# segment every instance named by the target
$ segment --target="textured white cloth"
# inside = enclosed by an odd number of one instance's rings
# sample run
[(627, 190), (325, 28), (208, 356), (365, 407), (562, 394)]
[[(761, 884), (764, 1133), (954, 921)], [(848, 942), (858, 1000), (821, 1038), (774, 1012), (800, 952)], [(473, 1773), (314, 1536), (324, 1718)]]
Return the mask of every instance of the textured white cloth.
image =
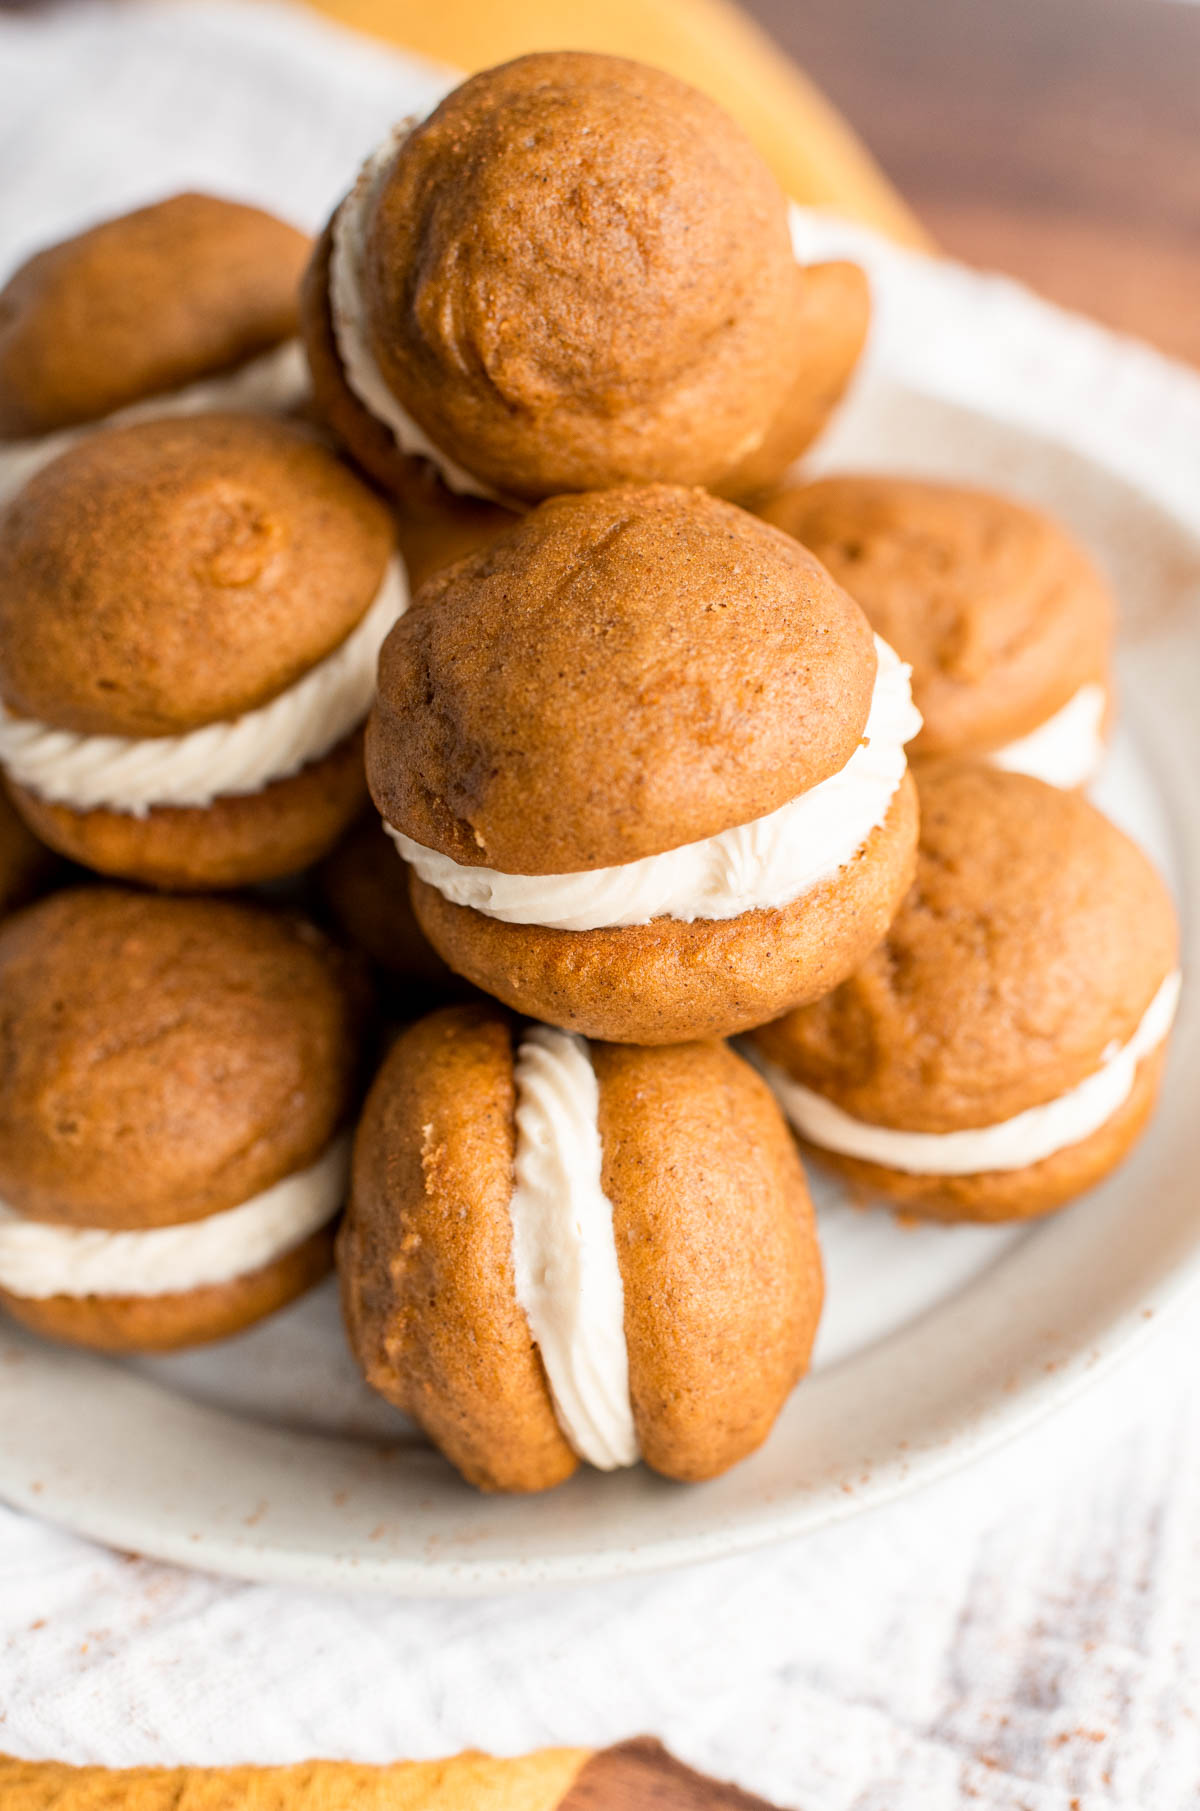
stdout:
[(600, 1743), (650, 1729), (690, 1761), (807, 1811), (1127, 1811), (1175, 1811), (1196, 1804), (1200, 1760), (1193, 1685), (1200, 1667), (1200, 1398), (1188, 1377), (1191, 1340), (1163, 1336), (1102, 1390), (974, 1469), (894, 1506), (795, 1544), (655, 1578), (477, 1602), (413, 1603), (238, 1585), (111, 1554), (0, 1509), (0, 1747), (23, 1754), (109, 1762), (285, 1760), (316, 1753), (374, 1759), (433, 1756), (472, 1744), (508, 1752), (547, 1742)]
[[(283, 1761), (316, 1753), (376, 1759), (430, 1756), (473, 1745), (513, 1752), (548, 1742), (602, 1743), (647, 1729), (696, 1764), (807, 1811), (1107, 1811), (1192, 1806), (1200, 1799), (1200, 1736), (1193, 1684), (1200, 1674), (1200, 1407), (1186, 1317), (1179, 1315), (1115, 1379), (1021, 1441), (936, 1488), (793, 1545), (656, 1578), (486, 1601), (416, 1603), (245, 1586), (112, 1554), (0, 1508), (0, 1750), (82, 1761)], [(298, 14), (253, 6), (85, 6), (0, 21), (0, 266), (92, 218), (189, 183), (251, 196), (313, 227), (390, 121), (434, 97), (438, 78)], [(1109, 338), (1064, 324), (1061, 359), (1092, 364), (1106, 407), (1087, 420), (1057, 419), (1053, 371), (1022, 391), (1023, 413), (1195, 506), (1200, 490), (1200, 391), (1146, 352), (1121, 355), (1129, 407), (1114, 406)], [(840, 240), (872, 261), (881, 308), (877, 343), (897, 348), (930, 392), (1008, 407), (964, 317), (928, 332), (919, 260), (881, 250), (856, 231), (808, 222), (814, 245)], [(999, 282), (974, 298), (1020, 328), (1020, 293)]]

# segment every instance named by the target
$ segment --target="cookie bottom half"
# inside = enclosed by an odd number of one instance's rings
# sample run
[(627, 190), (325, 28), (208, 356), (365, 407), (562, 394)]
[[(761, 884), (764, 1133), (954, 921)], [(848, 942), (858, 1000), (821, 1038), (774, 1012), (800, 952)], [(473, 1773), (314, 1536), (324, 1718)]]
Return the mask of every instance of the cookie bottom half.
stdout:
[(828, 992), (850, 974), (882, 939), (913, 877), (918, 818), (915, 785), (906, 773), (886, 817), (853, 858), (833, 877), (784, 908), (749, 912), (728, 920), (685, 922), (664, 918), (640, 926), (574, 931), (507, 923), (447, 901), (428, 884), (413, 878), (412, 901), (422, 930), (452, 969), (520, 1013), (601, 1041), (660, 1044), (731, 1034), (756, 1027)]
[(1098, 1184), (1124, 1161), (1145, 1129), (1155, 1107), (1165, 1061), (1165, 1046), (1160, 1046), (1138, 1065), (1132, 1092), (1114, 1115), (1088, 1137), (1022, 1169), (952, 1176), (912, 1174), (837, 1153), (798, 1139), (804, 1153), (842, 1176), (855, 1191), (874, 1198), (881, 1197), (913, 1216), (946, 1222), (998, 1223), (1031, 1219), (1050, 1213)]
[(143, 818), (106, 809), (81, 812), (43, 799), (23, 787), (9, 785), (15, 805), (34, 832), (53, 849), (95, 871), (162, 889), (180, 891), (233, 888), (293, 874), (324, 856), (360, 813), (367, 800), (361, 731), (354, 732), (328, 754), (294, 774), (250, 794), (221, 796), (205, 807), (154, 807)]
[(167, 1351), (220, 1340), (242, 1332), (299, 1297), (333, 1268), (333, 1227), (324, 1227), (264, 1267), (222, 1283), (206, 1285), (184, 1292), (154, 1296), (58, 1296), (36, 1299), (0, 1290), (0, 1309), (34, 1332), (59, 1342), (114, 1353)]

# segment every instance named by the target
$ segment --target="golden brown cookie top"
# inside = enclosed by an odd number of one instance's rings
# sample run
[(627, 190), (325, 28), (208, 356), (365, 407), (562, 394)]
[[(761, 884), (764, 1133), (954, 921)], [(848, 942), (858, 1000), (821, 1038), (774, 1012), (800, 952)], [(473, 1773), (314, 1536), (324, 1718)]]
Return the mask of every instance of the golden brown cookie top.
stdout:
[(1084, 683), (1107, 680), (1114, 609), (1109, 588), (1084, 551), (1060, 525), (1035, 509), (986, 491), (930, 481), (879, 475), (842, 475), (786, 490), (761, 508), (762, 515), (806, 545), (860, 604), (875, 628), (913, 668), (913, 697), (924, 718), (924, 729), (912, 746), (914, 754), (931, 756), (989, 751), (1028, 733), (1065, 704)]
[(429, 580), (383, 646), (378, 700), (367, 730), (367, 776), (378, 808), (395, 828), (462, 863), (530, 874), (569, 872), (619, 864), (698, 840), (765, 815), (843, 767), (859, 741), (868, 712), (876, 667), (872, 633), (858, 608), (799, 545), (737, 508), (691, 489), (647, 485), (555, 499), (542, 505), (485, 548)]
[(883, 943), (854, 976), (830, 995), (752, 1034), (763, 1055), (855, 1117), (871, 1123), (933, 1133), (995, 1123), (1068, 1092), (1096, 1070), (1111, 1046), (1126, 1044), (1177, 958), (1176, 916), (1166, 886), (1145, 855), (1083, 798), (1028, 777), (983, 766), (946, 764), (920, 775), (921, 833), (916, 882)]
[(470, 1481), (482, 1489), (532, 1491), (557, 1485), (575, 1469), (576, 1460), (558, 1427), (541, 1363), (516, 1295), (510, 1211), (516, 1133), (512, 1020), (492, 1003), (443, 1009), (413, 1024), (397, 1039), (371, 1089), (356, 1137), (351, 1198), (337, 1253), (349, 1340), (369, 1383), (420, 1423)]
[(590, 1047), (598, 1085), (604, 1192), (610, 1202), (623, 1285), (631, 1396), (641, 1452), (650, 1465), (672, 1477), (694, 1480), (718, 1476), (764, 1441), (785, 1398), (807, 1366), (823, 1300), (823, 1278), (811, 1199), (795, 1145), (772, 1095), (750, 1066), (722, 1042), (694, 1042), (656, 1048), (595, 1044)]
[(359, 1061), (359, 1004), (345, 960), (314, 927), (296, 917), (241, 903), (150, 897), (107, 887), (58, 893), (0, 926), (0, 1200), (34, 1217), (82, 1225), (141, 1227), (186, 1221), (238, 1205), (319, 1157), (352, 1108)]
[(393, 531), (385, 507), (306, 428), (262, 417), (217, 414), (159, 420), (92, 434), (37, 472), (0, 518), (0, 696), (9, 710), (80, 734), (173, 735), (253, 709), (285, 689), (345, 639), (372, 603), (393, 549)]
[(119, 408), (225, 372), (296, 334), (298, 322), (296, 292), (310, 245), (302, 233), (257, 208), (202, 194), (184, 193), (109, 221), (32, 256), (0, 291), (0, 441), (28, 438), (98, 419)]
[(389, 388), (440, 448), (505, 495), (530, 499), (637, 479), (713, 484), (758, 444), (778, 406), (781, 377), (798, 359), (801, 329), (785, 200), (774, 178), (742, 131), (716, 104), (669, 74), (623, 59), (577, 51), (529, 55), (470, 78), (412, 131), (376, 188), (365, 226), (366, 335)]

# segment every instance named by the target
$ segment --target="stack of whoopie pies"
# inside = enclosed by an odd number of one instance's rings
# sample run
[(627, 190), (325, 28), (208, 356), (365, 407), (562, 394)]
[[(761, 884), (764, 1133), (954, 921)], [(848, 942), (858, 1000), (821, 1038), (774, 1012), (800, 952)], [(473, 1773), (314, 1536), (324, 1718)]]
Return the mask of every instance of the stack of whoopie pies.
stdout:
[[(543, 1490), (585, 1464), (711, 1478), (759, 1446), (809, 1359), (822, 1305), (821, 1256), (797, 1143), (872, 1195), (942, 1219), (1012, 1219), (1054, 1209), (1113, 1169), (1150, 1117), (1179, 986), (1172, 902), (1147, 860), (1083, 798), (1112, 721), (1112, 597), (1082, 548), (1037, 510), (977, 490), (878, 474), (798, 482), (793, 469), (850, 381), (869, 323), (865, 276), (850, 264), (797, 265), (782, 192), (738, 126), (676, 78), (615, 57), (536, 54), (471, 78), (372, 152), (309, 256), (293, 229), (234, 203), (181, 195), (38, 254), (9, 281), (0, 311), (0, 757), (15, 813), (0, 818), (0, 907), (53, 882), (49, 849), (110, 879), (43, 898), (0, 924), (0, 1302), (51, 1336), (125, 1350), (225, 1336), (288, 1301), (327, 1265), (335, 1214), (345, 1325), (364, 1375), (484, 1490)], [(373, 1080), (350, 1147), (374, 1008), (406, 1021)], [(195, 896), (295, 876), (318, 862), (316, 887), (254, 900)], [(295, 913), (310, 896), (333, 936)]]

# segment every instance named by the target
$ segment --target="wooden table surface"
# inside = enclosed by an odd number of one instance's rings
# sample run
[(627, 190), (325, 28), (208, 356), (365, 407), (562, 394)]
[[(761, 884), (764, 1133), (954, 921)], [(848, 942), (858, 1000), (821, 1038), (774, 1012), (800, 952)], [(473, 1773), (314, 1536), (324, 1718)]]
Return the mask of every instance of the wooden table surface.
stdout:
[(1200, 364), (1200, 7), (1169, 0), (742, 0), (748, 9), (842, 109), (944, 249), (975, 264), (1007, 270), (1055, 298)]

